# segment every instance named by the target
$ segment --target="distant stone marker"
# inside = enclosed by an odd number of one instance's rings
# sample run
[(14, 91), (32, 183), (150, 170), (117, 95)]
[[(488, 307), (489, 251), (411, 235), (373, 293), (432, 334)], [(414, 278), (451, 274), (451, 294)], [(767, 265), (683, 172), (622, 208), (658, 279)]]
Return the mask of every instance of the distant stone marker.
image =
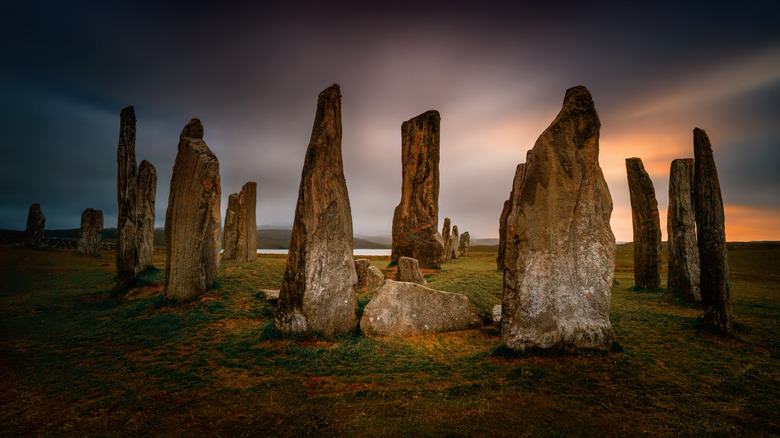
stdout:
[(188, 301), (195, 299), (207, 290), (213, 287), (218, 272), (221, 229), (221, 213), (220, 208), (221, 186), (219, 171), (219, 161), (203, 140), (203, 126), (198, 119), (192, 119), (182, 131), (178, 146), (178, 152), (173, 169), (165, 226), (166, 249), (165, 296), (167, 300)]
[(24, 237), (24, 242), (26, 246), (34, 248), (39, 248), (43, 247), (43, 242), (45, 223), (45, 217), (39, 204), (34, 202), (29, 208)]
[(661, 283), (660, 275), (661, 259), (661, 236), (660, 221), (655, 193), (652, 181), (644, 168), (640, 158), (626, 158), (627, 174), (632, 212), (634, 261), (634, 275), (635, 285), (640, 288), (656, 290), (660, 289)]
[(356, 287), (357, 289), (371, 291), (379, 287), (385, 280), (385, 278), (381, 271), (376, 267), (370, 265), (370, 260), (366, 259), (355, 259), (355, 265), (358, 281)]
[(81, 215), (81, 223), (79, 237), (76, 248), (76, 253), (86, 255), (99, 256), (102, 238), (103, 226), (103, 214), (101, 210), (95, 210), (91, 208), (87, 208)]
[(695, 214), (693, 203), (693, 197), (694, 163), (693, 159), (676, 159), (671, 163), (669, 190), (669, 206), (667, 216), (668, 248), (668, 290), (692, 301), (697, 301), (701, 299), (699, 286), (700, 278), (699, 251), (696, 236)]
[(694, 202), (700, 259), (700, 291), (703, 310), (702, 320), (710, 326), (729, 333), (733, 332), (733, 319), (730, 298), (729, 271), (724, 220), (724, 212), (718, 175), (709, 138), (704, 130), (694, 128)]
[(138, 235), (138, 264), (136, 271), (141, 272), (153, 266), (154, 240), (155, 210), (155, 205), (157, 182), (156, 168), (149, 161), (143, 160), (139, 166), (138, 175), (137, 205)]
[(117, 152), (117, 163), (118, 167), (117, 182), (118, 221), (116, 235), (116, 272), (117, 288), (122, 289), (130, 287), (134, 284), (138, 263), (138, 223), (137, 194), (138, 184), (135, 151), (136, 125), (136, 119), (133, 106), (128, 106), (120, 111), (120, 128)]
[(226, 260), (236, 260), (236, 248), (238, 233), (238, 221), (239, 199), (238, 193), (234, 193), (229, 195), (227, 208), (225, 218), (223, 234), (223, 248), (222, 257)]
[(469, 232), (465, 232), (460, 235), (460, 240), (458, 252), (460, 257), (464, 257), (469, 255), (470, 245), (470, 237)]
[(514, 219), (506, 237), (504, 285), (501, 325), (501, 339), (510, 349), (521, 350), (532, 348), (573, 348), (607, 350), (613, 345), (614, 336), (609, 319), (610, 294), (614, 276), (615, 241), (609, 222), (612, 209), (612, 199), (598, 163), (598, 141), (600, 122), (590, 94), (585, 87), (579, 86), (567, 90), (562, 109), (556, 118), (537, 140), (526, 166), (525, 178), (519, 194), (519, 213), (524, 220)]
[(256, 260), (257, 254), (257, 235), (256, 212), (257, 186), (256, 182), (247, 182), (242, 188), (237, 199), (239, 204), (237, 223), (236, 260), (240, 262), (251, 262)]
[(342, 135), (341, 116), (341, 96), (339, 86), (335, 84), (320, 93), (312, 132), (303, 167), (289, 251), (281, 290), (274, 317), (274, 327), (283, 332), (319, 332), (328, 337), (344, 334), (353, 330), (358, 324), (355, 288), (357, 276), (353, 259), (353, 232), (350, 203), (343, 171), (341, 144)]
[(442, 235), (443, 244), (444, 252), (444, 260), (448, 260), (450, 257), (450, 253), (448, 250), (451, 244), (451, 223), (450, 218), (446, 217), (444, 220), (441, 236)]
[(402, 123), (402, 198), (395, 210), (393, 220), (391, 261), (396, 262), (403, 256), (416, 258), (421, 266), (438, 268), (444, 259), (445, 246), (442, 237), (437, 230), (438, 222), (440, 116), (437, 111), (429, 111)]
[[(520, 219), (518, 216), (519, 206), (518, 202), (521, 188), (525, 177), (526, 164), (522, 163), (517, 165), (509, 198), (505, 203), (499, 221), (499, 244), (497, 260), (497, 269), (504, 270), (506, 262), (506, 256), (505, 252), (506, 246), (506, 237), (509, 229), (515, 230), (515, 225)], [(530, 150), (526, 155), (526, 161), (530, 161)]]
[(376, 290), (370, 302), (366, 305), (360, 323), (361, 329), (367, 336), (378, 336), (399, 335), (464, 330), (481, 327), (481, 321), (465, 295), (434, 290), (418, 284), (388, 280)]
[(421, 284), (427, 284), (427, 281), (422, 274), (417, 260), (409, 257), (401, 257), (398, 262), (398, 268), (396, 280), (404, 282), (411, 282)]
[(453, 225), (451, 233), (450, 244), (448, 251), (451, 259), (455, 259), (458, 258), (458, 248), (460, 239), (459, 234), (458, 227), (455, 225)]

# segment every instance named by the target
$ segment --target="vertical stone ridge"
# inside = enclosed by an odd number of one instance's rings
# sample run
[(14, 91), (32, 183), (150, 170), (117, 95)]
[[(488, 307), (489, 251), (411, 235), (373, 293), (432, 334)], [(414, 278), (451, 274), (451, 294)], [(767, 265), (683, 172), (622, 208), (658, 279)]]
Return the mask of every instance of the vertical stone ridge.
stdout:
[(442, 233), (441, 232), (443, 242), (443, 246), (445, 250), (443, 260), (448, 260), (450, 257), (450, 252), (446, 249), (450, 247), (451, 241), (451, 222), (450, 218), (446, 217), (443, 224)]
[(132, 105), (120, 110), (120, 128), (117, 155), (118, 172), (117, 177), (117, 190), (118, 212), (116, 255), (116, 272), (117, 288), (122, 289), (130, 287), (134, 284), (138, 263), (138, 243), (137, 178), (137, 173), (135, 150), (136, 126), (136, 119)]
[(697, 301), (701, 300), (699, 284), (700, 279), (699, 252), (696, 236), (695, 217), (693, 202), (694, 162), (692, 158), (673, 160), (670, 170), (669, 195), (669, 204), (667, 218), (668, 248), (668, 290), (679, 295), (688, 300)]
[(86, 208), (81, 216), (81, 221), (79, 237), (76, 248), (76, 253), (86, 255), (99, 256), (102, 238), (103, 224), (103, 214), (101, 210), (95, 210), (91, 208)]
[(137, 207), (138, 233), (138, 264), (136, 271), (141, 272), (153, 266), (154, 240), (155, 212), (155, 206), (157, 182), (157, 176), (155, 167), (148, 160), (143, 160), (139, 166), (138, 175)]
[(661, 283), (660, 275), (661, 257), (661, 236), (660, 221), (656, 197), (652, 181), (646, 171), (640, 158), (626, 158), (627, 174), (632, 212), (635, 285), (640, 288), (656, 290), (660, 289)]
[(229, 195), (227, 208), (225, 218), (223, 236), (223, 248), (222, 257), (226, 260), (236, 260), (236, 249), (238, 230), (239, 193), (234, 193)]
[(257, 196), (256, 182), (247, 182), (242, 188), (238, 196), (238, 207), (236, 251), (236, 260), (240, 262), (251, 262), (256, 260), (257, 252), (256, 200)]

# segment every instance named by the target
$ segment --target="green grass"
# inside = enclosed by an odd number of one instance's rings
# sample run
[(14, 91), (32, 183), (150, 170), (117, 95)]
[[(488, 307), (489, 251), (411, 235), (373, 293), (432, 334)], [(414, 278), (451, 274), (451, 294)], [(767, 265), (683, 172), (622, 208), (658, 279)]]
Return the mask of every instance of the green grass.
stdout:
[[(164, 272), (158, 268), (140, 274), (138, 286), (124, 294), (114, 291), (114, 254), (85, 258), (60, 250), (31, 251), (19, 247), (0, 250), (0, 436), (98, 435), (204, 436), (600, 436), (651, 435), (692, 436), (780, 436), (779, 405), (780, 314), (779, 247), (737, 244), (730, 253), (736, 333), (731, 337), (716, 336), (698, 326), (699, 308), (665, 291), (634, 290), (630, 246), (619, 246), (610, 317), (621, 349), (611, 353), (513, 353), (501, 347), (496, 328), (406, 337), (372, 338), (353, 334), (330, 342), (314, 336), (281, 336), (270, 327), (274, 309), (259, 289), (279, 289), (286, 256), (262, 255), (253, 263), (222, 262), (216, 288), (190, 304), (170, 304), (160, 298)], [(495, 269), (495, 250), (473, 251), (470, 257), (446, 262), (440, 271), (427, 275), (429, 287), (466, 294), (484, 317), (501, 298), (502, 274)], [(373, 265), (387, 270), (388, 257), (371, 257)], [(372, 293), (362, 292), (357, 299), (362, 310)], [(164, 253), (155, 254), (156, 267), (163, 267)]]

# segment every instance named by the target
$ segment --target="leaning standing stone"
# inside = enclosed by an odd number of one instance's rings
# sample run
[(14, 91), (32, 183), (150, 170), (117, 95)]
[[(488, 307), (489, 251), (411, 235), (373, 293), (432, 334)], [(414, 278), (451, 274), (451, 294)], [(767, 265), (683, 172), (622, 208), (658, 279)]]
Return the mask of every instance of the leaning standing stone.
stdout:
[(81, 224), (79, 238), (77, 242), (76, 253), (88, 255), (99, 256), (102, 238), (103, 224), (103, 215), (101, 210), (95, 210), (91, 208), (87, 208), (81, 215)]
[(445, 246), (442, 237), (437, 230), (438, 222), (440, 116), (437, 111), (429, 111), (402, 123), (402, 198), (395, 210), (393, 220), (391, 261), (396, 262), (403, 256), (411, 257), (417, 259), (421, 266), (438, 268), (444, 259)]
[(34, 202), (29, 208), (24, 237), (24, 242), (26, 246), (37, 248), (43, 247), (43, 242), (45, 223), (45, 217), (39, 204)]
[(700, 252), (700, 290), (702, 305), (704, 310), (702, 318), (706, 324), (729, 333), (733, 332), (733, 320), (730, 300), (729, 269), (727, 255), (727, 244), (725, 235), (724, 212), (718, 176), (709, 139), (705, 131), (698, 128), (694, 130), (694, 160), (695, 165), (694, 178), (694, 198), (699, 254)]
[(398, 262), (397, 281), (410, 282), (421, 284), (426, 284), (427, 282), (422, 274), (417, 260), (409, 257), (401, 257)]
[(465, 232), (460, 235), (459, 252), (459, 257), (469, 256), (470, 237), (469, 232)]
[(350, 204), (344, 175), (341, 148), (342, 131), (341, 120), (341, 98), (339, 86), (335, 84), (320, 93), (313, 128), (303, 167), (288, 257), (279, 298), (274, 317), (274, 327), (283, 332), (318, 332), (327, 337), (348, 333), (358, 325), (356, 291), (357, 276), (353, 259), (353, 234)]
[(590, 94), (585, 87), (580, 86), (567, 90), (562, 110), (536, 142), (526, 166), (526, 175), (520, 191), (518, 206), (522, 220), (515, 219), (507, 233), (501, 327), (501, 339), (510, 349), (521, 350), (532, 348), (573, 348), (609, 350), (615, 340), (609, 318), (610, 295), (614, 274), (615, 241), (609, 222), (612, 209), (612, 199), (598, 163), (598, 141), (600, 122)]
[(138, 240), (137, 173), (135, 151), (136, 125), (136, 119), (133, 106), (128, 106), (120, 111), (120, 128), (117, 155), (118, 172), (117, 181), (118, 219), (116, 235), (116, 271), (117, 287), (121, 289), (128, 288), (134, 284), (137, 271), (138, 259)]
[(694, 164), (692, 159), (676, 159), (671, 163), (669, 190), (669, 205), (667, 217), (668, 247), (668, 290), (692, 301), (697, 301), (701, 300), (699, 284), (700, 279), (699, 252), (696, 237), (695, 217), (692, 198), (693, 194), (693, 176)]
[(221, 216), (220, 205), (221, 187), (218, 159), (203, 140), (203, 127), (199, 119), (192, 119), (181, 133), (176, 160), (173, 168), (165, 226), (166, 249), (165, 296), (168, 300), (185, 301), (193, 300), (212, 287), (216, 279), (219, 261), (221, 226)]
[(257, 237), (256, 214), (256, 182), (247, 182), (242, 188), (238, 197), (237, 237), (236, 242), (236, 260), (240, 262), (251, 262), (256, 260), (257, 254)]
[(626, 165), (632, 211), (634, 262), (634, 273), (635, 285), (640, 288), (656, 290), (660, 288), (661, 244), (661, 235), (660, 222), (654, 188), (651, 180), (644, 168), (640, 158), (626, 158)]
[(137, 271), (141, 272), (153, 266), (154, 240), (155, 210), (155, 205), (157, 181), (156, 169), (149, 161), (143, 160), (139, 166), (138, 177), (137, 203), (138, 215), (138, 262)]

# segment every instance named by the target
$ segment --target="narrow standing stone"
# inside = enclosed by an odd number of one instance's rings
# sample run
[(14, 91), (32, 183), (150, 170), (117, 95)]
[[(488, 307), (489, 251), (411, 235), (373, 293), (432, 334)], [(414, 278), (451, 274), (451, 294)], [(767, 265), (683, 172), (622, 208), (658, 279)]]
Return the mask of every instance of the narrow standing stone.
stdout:
[[(510, 192), (509, 199), (505, 201), (499, 222), (499, 246), (497, 260), (497, 266), (499, 270), (505, 269), (506, 263), (506, 240), (508, 233), (514, 233), (514, 224), (521, 219), (518, 217), (519, 207), (518, 203), (520, 192), (525, 176), (526, 163), (517, 164), (512, 186)], [(531, 150), (526, 153), (526, 162), (530, 160)]]
[(140, 272), (153, 266), (154, 240), (155, 210), (155, 205), (157, 181), (156, 169), (149, 161), (143, 160), (139, 166), (138, 176), (137, 205), (138, 214), (137, 218), (138, 222), (138, 265), (135, 271)]
[(117, 155), (118, 172), (117, 181), (118, 219), (116, 235), (116, 270), (117, 288), (122, 289), (130, 287), (134, 284), (138, 263), (138, 224), (137, 191), (138, 184), (135, 151), (136, 125), (136, 119), (133, 106), (128, 106), (120, 111), (120, 128)]
[(693, 159), (676, 159), (671, 163), (669, 190), (669, 205), (667, 219), (668, 245), (668, 290), (692, 301), (697, 301), (701, 300), (699, 284), (700, 279), (699, 256), (699, 251), (696, 238), (695, 219), (693, 204), (693, 176), (694, 164)]
[(43, 242), (45, 223), (45, 217), (39, 204), (34, 202), (29, 208), (24, 237), (24, 242), (26, 246), (37, 248), (43, 247)]
[(247, 182), (242, 188), (239, 194), (238, 199), (237, 237), (236, 244), (236, 260), (240, 262), (251, 262), (256, 260), (257, 254), (257, 237), (256, 214), (256, 182)]
[(655, 290), (660, 289), (661, 283), (660, 275), (661, 257), (661, 236), (660, 221), (654, 188), (651, 180), (644, 168), (640, 158), (626, 158), (626, 165), (632, 211), (634, 262), (634, 275), (635, 285), (640, 288)]
[(451, 223), (450, 218), (445, 218), (444, 221), (441, 236), (442, 234), (443, 246), (445, 250), (444, 253), (444, 260), (448, 260), (450, 257), (450, 253), (447, 249), (451, 247), (450, 246), (451, 237), (450, 232)]
[(239, 196), (237, 192), (229, 196), (228, 201), (228, 206), (226, 211), (223, 235), (223, 250), (222, 255), (225, 260), (236, 260), (236, 245), (238, 237), (238, 224)]
[(212, 287), (216, 279), (219, 261), (221, 226), (221, 214), (220, 207), (221, 187), (218, 159), (203, 140), (203, 126), (198, 119), (192, 119), (182, 131), (178, 147), (178, 152), (173, 169), (165, 226), (166, 249), (165, 296), (168, 300), (185, 301), (193, 300)]
[(694, 128), (694, 156), (695, 162), (694, 181), (694, 198), (699, 254), (700, 252), (700, 291), (703, 310), (702, 320), (707, 324), (728, 333), (733, 332), (733, 320), (730, 300), (729, 269), (727, 255), (727, 243), (725, 235), (724, 211), (718, 175), (709, 138), (704, 130)]
[(358, 324), (355, 288), (357, 276), (353, 259), (353, 235), (351, 211), (343, 167), (341, 144), (342, 135), (341, 116), (341, 96), (339, 86), (335, 84), (319, 94), (314, 125), (303, 168), (286, 267), (274, 317), (274, 328), (284, 332), (318, 332), (330, 337), (351, 332)]
[(445, 248), (442, 237), (437, 230), (438, 222), (440, 116), (437, 111), (429, 111), (402, 123), (402, 198), (395, 210), (393, 220), (391, 262), (397, 262), (403, 255), (417, 259), (421, 266), (438, 268), (444, 259)]
[(95, 210), (91, 208), (87, 208), (81, 215), (81, 222), (79, 238), (77, 242), (76, 253), (88, 255), (99, 256), (103, 229), (103, 214), (101, 210)]
[(458, 227), (455, 225), (453, 225), (451, 235), (450, 241), (450, 245), (448, 250), (449, 252), (450, 258), (454, 259), (458, 258), (459, 234)]
[(458, 252), (460, 257), (469, 256), (470, 238), (469, 232), (465, 232), (460, 235), (460, 239), (459, 248)]

